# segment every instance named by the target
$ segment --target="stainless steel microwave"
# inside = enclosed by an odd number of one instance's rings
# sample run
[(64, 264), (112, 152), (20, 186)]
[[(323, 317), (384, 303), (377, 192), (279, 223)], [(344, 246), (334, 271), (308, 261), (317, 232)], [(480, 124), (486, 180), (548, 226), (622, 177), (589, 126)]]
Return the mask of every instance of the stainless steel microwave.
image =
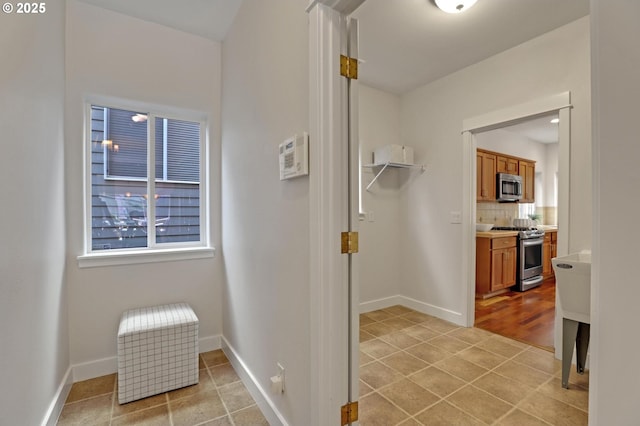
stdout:
[(502, 202), (514, 202), (519, 201), (522, 197), (522, 178), (521, 176), (503, 173), (498, 173), (496, 180), (497, 181), (496, 196), (497, 201)]

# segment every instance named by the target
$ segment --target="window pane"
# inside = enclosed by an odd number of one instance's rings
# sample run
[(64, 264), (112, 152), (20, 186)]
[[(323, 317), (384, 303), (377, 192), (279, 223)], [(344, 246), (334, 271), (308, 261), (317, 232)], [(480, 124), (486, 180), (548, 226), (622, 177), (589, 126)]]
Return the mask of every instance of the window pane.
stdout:
[[(91, 197), (92, 247), (93, 251), (147, 246), (145, 219), (147, 207), (146, 192), (146, 182), (125, 180), (107, 179), (115, 166), (116, 173), (138, 178), (146, 176), (146, 124), (143, 123), (144, 133), (140, 132), (139, 128), (126, 132), (127, 124), (125, 118), (130, 121), (135, 112), (116, 110), (92, 105), (91, 136), (90, 146), (91, 152)], [(140, 147), (140, 137), (145, 139), (144, 146)], [(139, 156), (141, 151), (144, 151), (143, 157)]]
[(162, 118), (156, 118), (155, 150), (156, 158), (155, 164), (156, 174), (156, 218), (155, 223), (157, 244), (166, 243), (200, 241), (200, 142), (200, 123)]
[(147, 131), (146, 114), (112, 108), (105, 108), (107, 120), (107, 139), (111, 140), (112, 147), (106, 151), (107, 163), (106, 176), (111, 177), (136, 178), (146, 178), (147, 172)]

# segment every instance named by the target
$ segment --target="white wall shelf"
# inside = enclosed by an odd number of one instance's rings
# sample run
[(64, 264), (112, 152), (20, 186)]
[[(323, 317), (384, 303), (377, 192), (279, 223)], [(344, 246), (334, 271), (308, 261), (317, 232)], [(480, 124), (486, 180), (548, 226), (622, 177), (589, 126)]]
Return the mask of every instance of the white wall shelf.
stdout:
[(368, 192), (370, 188), (383, 172), (388, 168), (390, 168), (420, 169), (421, 172), (424, 172), (426, 168), (424, 164), (411, 164), (399, 163), (388, 162), (380, 164), (369, 164), (361, 166), (364, 168), (372, 168), (370, 169), (381, 168), (377, 172), (372, 181), (367, 185), (366, 189)]

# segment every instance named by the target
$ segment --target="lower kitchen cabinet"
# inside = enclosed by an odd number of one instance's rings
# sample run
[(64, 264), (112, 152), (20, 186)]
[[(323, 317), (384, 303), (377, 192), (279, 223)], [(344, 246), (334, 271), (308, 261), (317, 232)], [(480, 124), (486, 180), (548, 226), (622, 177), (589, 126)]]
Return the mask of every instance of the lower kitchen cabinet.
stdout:
[(557, 256), (557, 231), (545, 231), (545, 234), (543, 246), (543, 278), (546, 279), (554, 276), (554, 273), (552, 265), (551, 259)]
[(487, 298), (505, 292), (516, 283), (517, 251), (517, 237), (508, 237), (490, 238), (478, 237), (476, 241), (476, 297)]

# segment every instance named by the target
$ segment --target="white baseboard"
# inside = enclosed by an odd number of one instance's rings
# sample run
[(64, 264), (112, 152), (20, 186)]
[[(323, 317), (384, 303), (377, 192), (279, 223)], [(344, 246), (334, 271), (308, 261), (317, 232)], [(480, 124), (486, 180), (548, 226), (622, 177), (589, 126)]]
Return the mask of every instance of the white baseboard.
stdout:
[(222, 336), (222, 348), (234, 369), (253, 398), (270, 425), (288, 426), (288, 424), (275, 405), (263, 387), (262, 387), (248, 367), (238, 355), (234, 348), (230, 345), (226, 339)]
[(413, 299), (402, 295), (396, 295), (367, 302), (361, 302), (359, 306), (360, 313), (364, 313), (397, 305), (404, 306), (415, 310), (453, 323), (457, 325), (464, 326), (462, 313), (457, 312)]
[[(115, 373), (117, 372), (117, 356), (113, 356), (83, 363), (75, 364), (71, 366), (73, 382), (77, 382)], [(221, 337), (220, 335), (201, 337), (198, 342), (199, 346), (199, 352), (206, 352), (222, 348), (221, 347)]]
[(55, 426), (58, 420), (73, 383), (72, 378), (72, 369), (70, 365), (65, 374), (47, 411), (41, 424), (43, 426)]

